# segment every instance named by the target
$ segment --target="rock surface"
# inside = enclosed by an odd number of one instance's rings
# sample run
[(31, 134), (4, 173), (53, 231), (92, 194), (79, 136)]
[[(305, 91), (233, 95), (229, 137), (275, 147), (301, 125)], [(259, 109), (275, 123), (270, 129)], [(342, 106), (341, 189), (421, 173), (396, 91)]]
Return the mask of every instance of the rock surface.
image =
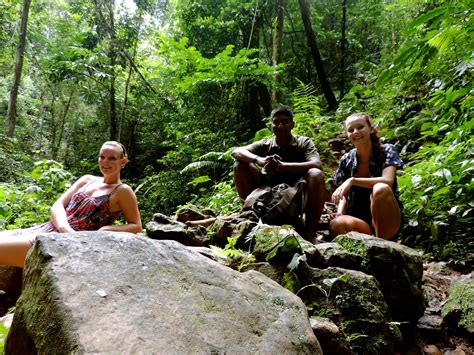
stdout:
[(6, 354), (61, 353), (167, 353), (193, 354), (232, 353), (273, 354), (280, 353), (323, 354), (310, 325), (305, 307), (299, 298), (260, 273), (253, 271), (240, 273), (221, 265), (174, 241), (156, 241), (126, 233), (80, 232), (72, 234), (55, 234), (41, 235), (28, 256), (23, 282), (23, 293), (19, 300), (6, 347)]
[[(311, 268), (303, 265), (299, 269), (297, 273), (303, 286), (297, 294), (307, 303), (312, 305), (314, 315), (322, 315), (332, 320), (342, 331), (346, 336), (351, 349), (358, 354), (394, 354), (399, 351), (402, 340), (402, 336), (396, 324), (392, 321), (389, 308), (382, 294), (379, 289), (377, 280), (372, 276), (357, 271), (331, 267), (324, 269)], [(347, 337), (348, 334), (356, 334), (357, 336)], [(324, 353), (327, 352), (322, 343)]]
[(449, 297), (442, 309), (442, 314), (444, 325), (454, 333), (458, 333), (465, 334), (469, 339), (474, 340), (474, 273), (471, 272), (469, 275), (465, 275), (454, 282), (451, 288)]
[[(312, 244), (303, 239), (294, 228), (283, 226), (272, 226), (239, 218), (222, 220), (217, 219), (205, 229), (212, 241), (225, 249), (220, 251), (221, 257), (201, 252), (203, 254), (230, 267), (240, 270), (254, 269), (264, 274), (302, 298), (309, 310), (311, 316), (322, 314), (330, 319), (343, 331), (354, 351), (368, 351), (372, 348), (387, 352), (403, 350), (401, 337), (409, 340), (411, 331), (409, 326), (398, 329), (397, 324), (413, 324), (423, 315), (424, 303), (422, 288), (423, 263), (420, 253), (415, 250), (396, 243), (354, 232), (339, 236), (330, 243)], [(349, 279), (360, 280), (344, 284), (335, 285), (331, 294), (336, 295), (340, 292), (346, 296), (339, 296), (337, 300), (320, 298), (327, 289), (325, 283), (344, 274), (351, 275)], [(233, 256), (240, 255), (235, 249), (245, 250), (256, 259), (247, 265)], [(305, 263), (323, 276), (317, 278), (314, 274), (302, 272), (305, 268), (296, 267)], [(346, 270), (337, 275), (330, 275), (334, 268)], [(230, 239), (234, 240), (231, 247), (225, 244)], [(300, 291), (310, 286), (313, 292)], [(370, 275), (365, 282), (363, 275)], [(357, 300), (354, 304), (350, 303), (352, 299)], [(370, 343), (366, 342), (367, 338), (371, 339)]]
[(209, 246), (211, 241), (202, 228), (190, 228), (185, 224), (160, 213), (155, 213), (153, 217), (153, 221), (148, 222), (146, 225), (147, 236), (153, 239), (162, 240), (174, 240), (179, 242), (184, 245), (193, 246)]
[(325, 354), (349, 355), (353, 354), (344, 334), (340, 330), (338, 326), (327, 318), (319, 317), (311, 317), (310, 320), (313, 330), (318, 339)]
[(362, 261), (360, 270), (375, 277), (380, 284), (380, 288), (392, 312), (392, 318), (396, 321), (416, 321), (424, 314), (424, 303), (422, 286), (423, 264), (422, 258), (420, 253), (413, 249), (394, 242), (371, 237), (367, 235), (355, 232), (352, 232), (345, 235), (340, 235), (333, 240), (348, 251), (361, 256), (363, 260)]

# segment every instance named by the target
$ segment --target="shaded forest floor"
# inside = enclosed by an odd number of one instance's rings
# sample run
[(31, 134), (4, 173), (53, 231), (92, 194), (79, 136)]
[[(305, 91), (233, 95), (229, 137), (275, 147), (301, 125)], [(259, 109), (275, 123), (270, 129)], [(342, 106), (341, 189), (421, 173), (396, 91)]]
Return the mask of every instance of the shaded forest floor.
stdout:
[[(447, 355), (474, 355), (474, 346), (470, 340), (458, 334), (452, 334), (442, 326), (440, 316), (441, 308), (446, 302), (449, 296), (451, 285), (461, 277), (466, 275), (447, 267), (445, 262), (424, 262), (423, 287), (427, 304), (423, 318), (419, 321), (424, 325), (419, 330), (420, 334), (421, 346), (425, 354), (436, 355), (440, 354)], [(473, 273), (471, 272), (471, 279)]]

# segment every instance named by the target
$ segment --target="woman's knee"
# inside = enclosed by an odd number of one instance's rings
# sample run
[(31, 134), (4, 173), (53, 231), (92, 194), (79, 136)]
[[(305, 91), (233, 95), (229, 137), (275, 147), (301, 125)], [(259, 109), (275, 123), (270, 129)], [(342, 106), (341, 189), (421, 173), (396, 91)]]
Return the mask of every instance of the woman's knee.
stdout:
[(329, 230), (331, 235), (333, 236), (337, 236), (337, 235), (346, 233), (346, 232), (348, 228), (347, 222), (345, 216), (342, 215), (335, 218), (330, 221), (329, 226)]
[(364, 221), (355, 217), (347, 215), (341, 215), (330, 221), (329, 228), (330, 234), (334, 237), (340, 234), (344, 234), (352, 231), (356, 231), (362, 233), (370, 235), (372, 234), (372, 228)]
[(393, 191), (391, 187), (388, 184), (384, 183), (378, 183), (373, 186), (372, 194), (372, 198), (374, 201), (381, 200), (385, 200), (394, 197)]

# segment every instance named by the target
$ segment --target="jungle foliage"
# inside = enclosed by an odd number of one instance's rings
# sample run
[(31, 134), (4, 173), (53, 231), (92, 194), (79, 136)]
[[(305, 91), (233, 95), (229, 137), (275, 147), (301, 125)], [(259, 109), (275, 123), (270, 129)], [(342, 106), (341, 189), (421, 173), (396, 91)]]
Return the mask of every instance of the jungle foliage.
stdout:
[[(472, 242), (469, 238), (473, 215), (473, 65), (473, 33), (472, 6), (469, 0), (369, 0), (345, 2), (331, 0), (307, 1), (313, 31), (330, 87), (337, 100), (337, 109), (329, 109), (318, 78), (318, 69), (310, 53), (298, 1), (225, 0), (113, 1), (98, 0), (56, 1), (38, 0), (30, 4), (24, 63), (16, 109), (14, 137), (0, 137), (0, 228), (16, 228), (46, 221), (50, 205), (73, 177), (86, 173), (97, 173), (96, 153), (102, 141), (116, 138), (128, 147), (131, 162), (125, 172), (125, 180), (136, 188), (144, 223), (156, 212), (171, 214), (181, 205), (192, 203), (213, 209), (217, 214), (227, 214), (241, 208), (232, 181), (232, 148), (269, 135), (269, 114), (273, 106), (286, 105), (295, 109), (296, 132), (313, 138), (321, 155), (328, 184), (337, 160), (327, 141), (342, 131), (341, 123), (350, 112), (366, 111), (375, 119), (383, 136), (397, 146), (406, 165), (398, 180), (405, 207), (405, 225), (402, 242), (423, 249), (430, 256), (463, 264), (472, 258)], [(0, 7), (0, 112), (6, 118), (15, 62), (23, 0), (1, 0)], [(273, 57), (275, 32), (281, 37), (280, 61), (275, 63)], [(277, 4), (285, 6), (281, 29), (276, 25)], [(8, 121), (0, 121), (0, 131), (7, 133)]]

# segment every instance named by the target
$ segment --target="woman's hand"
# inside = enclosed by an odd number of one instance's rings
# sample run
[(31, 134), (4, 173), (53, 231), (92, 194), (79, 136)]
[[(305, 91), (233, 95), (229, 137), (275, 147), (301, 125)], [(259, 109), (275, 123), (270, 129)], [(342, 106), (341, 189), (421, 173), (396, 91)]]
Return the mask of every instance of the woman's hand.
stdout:
[(349, 178), (342, 184), (336, 189), (332, 195), (331, 200), (334, 203), (338, 204), (341, 200), (343, 198), (347, 197), (349, 191), (352, 185), (353, 179), (354, 178)]
[(58, 232), (61, 233), (66, 233), (75, 232), (75, 230), (69, 225), (65, 226), (63, 226), (57, 227)]

